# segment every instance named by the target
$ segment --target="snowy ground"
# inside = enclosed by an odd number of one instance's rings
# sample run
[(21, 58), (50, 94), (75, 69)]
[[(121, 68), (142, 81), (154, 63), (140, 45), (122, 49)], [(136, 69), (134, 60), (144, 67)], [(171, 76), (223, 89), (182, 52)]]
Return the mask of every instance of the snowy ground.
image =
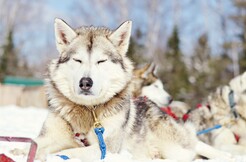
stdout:
[[(34, 138), (38, 135), (44, 121), (47, 115), (47, 109), (29, 108), (19, 108), (15, 106), (5, 106), (0, 108), (0, 136), (6, 136), (25, 137)], [(17, 162), (25, 162), (27, 157), (19, 156), (14, 156), (9, 153), (9, 150), (16, 148), (23, 148), (28, 146), (29, 144), (24, 143), (2, 142), (0, 140), (0, 154), (3, 153), (11, 158)], [(131, 159), (131, 154), (125, 152), (121, 154), (108, 154), (104, 162), (140, 162)], [(76, 159), (62, 160), (61, 158), (54, 155), (47, 156), (47, 162), (80, 162), (80, 160)], [(241, 157), (237, 156), (233, 162), (246, 162), (246, 155)], [(226, 162), (223, 160), (216, 159), (218, 160), (195, 160), (195, 162)], [(147, 162), (157, 162), (161, 160), (148, 160)], [(39, 162), (37, 159), (35, 162)], [(96, 161), (100, 162), (100, 160)]]

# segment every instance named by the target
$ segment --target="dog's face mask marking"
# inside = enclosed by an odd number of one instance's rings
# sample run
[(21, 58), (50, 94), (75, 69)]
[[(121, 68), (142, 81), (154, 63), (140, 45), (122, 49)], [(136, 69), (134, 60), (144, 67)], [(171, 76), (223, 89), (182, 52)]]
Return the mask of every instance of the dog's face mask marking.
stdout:
[(131, 30), (131, 22), (127, 21), (114, 31), (105, 28), (85, 27), (80, 28), (75, 31), (63, 21), (58, 18), (55, 23), (56, 42), (60, 57), (57, 63), (52, 79), (55, 80), (57, 88), (68, 98), (74, 102), (85, 105), (96, 105), (107, 101), (119, 92), (124, 89), (126, 85), (131, 79), (132, 63), (125, 57), (128, 47)]
[(141, 96), (145, 96), (155, 103), (160, 107), (164, 107), (168, 105), (172, 102), (172, 97), (165, 91), (164, 86), (160, 79), (157, 78), (155, 73), (156, 71), (156, 66), (153, 64), (149, 65), (148, 65), (142, 69), (135, 71), (135, 75), (137, 75), (142, 79), (140, 79), (142, 83), (141, 83), (142, 85)]
[(171, 103), (172, 99), (172, 97), (166, 92), (162, 83), (158, 78), (156, 81), (151, 84), (147, 86), (144, 86), (142, 90), (142, 95), (147, 97), (152, 101), (158, 105), (159, 107), (163, 107), (169, 105)]

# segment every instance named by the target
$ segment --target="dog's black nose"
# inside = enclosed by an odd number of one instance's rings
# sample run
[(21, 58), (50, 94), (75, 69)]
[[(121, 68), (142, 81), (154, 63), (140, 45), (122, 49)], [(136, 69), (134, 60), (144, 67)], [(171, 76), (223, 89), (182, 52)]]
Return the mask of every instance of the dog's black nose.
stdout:
[(169, 104), (171, 104), (173, 100), (173, 99), (170, 95), (168, 98)]
[(93, 83), (92, 79), (88, 77), (85, 77), (81, 78), (81, 79), (79, 83), (79, 86), (82, 90), (87, 91), (92, 87)]

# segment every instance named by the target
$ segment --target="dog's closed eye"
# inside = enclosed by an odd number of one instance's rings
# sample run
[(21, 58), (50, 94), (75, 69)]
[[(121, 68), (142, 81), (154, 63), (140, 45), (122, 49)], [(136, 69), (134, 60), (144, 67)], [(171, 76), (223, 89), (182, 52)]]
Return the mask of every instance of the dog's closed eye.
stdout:
[(103, 60), (100, 60), (96, 63), (98, 64), (103, 63), (107, 61), (107, 59)]
[(73, 58), (73, 60), (79, 63), (82, 63), (82, 60), (77, 59)]

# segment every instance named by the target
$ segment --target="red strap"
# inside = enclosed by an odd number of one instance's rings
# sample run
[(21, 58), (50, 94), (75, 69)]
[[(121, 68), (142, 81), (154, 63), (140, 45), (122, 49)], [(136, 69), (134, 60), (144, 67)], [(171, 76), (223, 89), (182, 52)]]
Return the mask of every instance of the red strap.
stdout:
[(166, 107), (160, 109), (163, 111), (173, 118), (173, 119), (178, 120), (178, 118), (174, 113), (174, 111), (173, 113), (170, 107), (168, 107), (164, 108)]
[[(190, 114), (189, 110), (186, 114), (184, 114), (182, 118), (184, 122), (189, 118), (189, 112)], [(201, 105), (200, 103), (196, 105), (196, 109), (202, 108), (202, 103)], [(207, 104), (206, 106), (210, 111), (211, 107), (210, 109), (210, 105)]]
[(184, 122), (189, 118), (189, 114), (187, 113), (188, 114), (184, 114), (182, 118)]
[[(196, 105), (197, 110), (198, 109), (202, 107), (203, 105), (199, 103), (199, 104)], [(210, 111), (211, 108), (209, 104), (206, 104), (206, 106)]]
[(240, 139), (240, 136), (239, 135), (234, 133), (234, 136), (237, 142), (238, 143)]
[(198, 109), (202, 107), (202, 103), (201, 105), (200, 103), (196, 105), (197, 110)]

